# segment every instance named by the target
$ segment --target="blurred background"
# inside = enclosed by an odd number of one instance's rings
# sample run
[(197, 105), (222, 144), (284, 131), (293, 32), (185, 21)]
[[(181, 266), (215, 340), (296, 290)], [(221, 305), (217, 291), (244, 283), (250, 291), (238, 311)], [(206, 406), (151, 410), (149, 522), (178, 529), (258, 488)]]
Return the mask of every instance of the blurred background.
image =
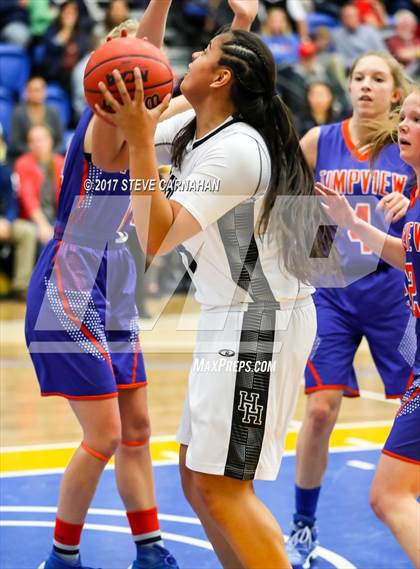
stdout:
[[(83, 73), (89, 54), (112, 28), (128, 18), (140, 18), (149, 0), (0, 0), (0, 299), (23, 302), (33, 267), (43, 246), (52, 237), (63, 158), (77, 122), (85, 106), (83, 90)], [(253, 27), (270, 48), (276, 61), (278, 90), (293, 112), (300, 136), (313, 126), (338, 121), (350, 114), (347, 92), (347, 73), (353, 59), (363, 52), (372, 49), (388, 50), (399, 60), (412, 78), (419, 79), (420, 31), (419, 22), (420, 0), (355, 0), (351, 2), (324, 0), (260, 0), (260, 10)], [(226, 0), (173, 0), (165, 40), (165, 49), (175, 72), (177, 83), (176, 91), (194, 51), (202, 49), (219, 26), (231, 22), (232, 14)], [(138, 301), (141, 317), (149, 317), (148, 299), (161, 297), (170, 292), (185, 293), (190, 283), (181, 266), (176, 252), (154, 262), (146, 277), (139, 276)], [(129, 243), (144, 274), (144, 259), (133, 235)], [(351, 34), (353, 41), (345, 41)]]

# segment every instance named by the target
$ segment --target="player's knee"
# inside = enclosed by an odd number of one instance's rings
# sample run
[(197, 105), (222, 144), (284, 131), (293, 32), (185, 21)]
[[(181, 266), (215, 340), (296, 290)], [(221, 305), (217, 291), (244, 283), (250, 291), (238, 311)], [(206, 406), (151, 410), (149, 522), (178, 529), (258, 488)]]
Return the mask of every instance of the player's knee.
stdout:
[(94, 430), (85, 435), (84, 440), (89, 447), (101, 453), (106, 456), (110, 457), (114, 455), (121, 440), (121, 425), (117, 423), (113, 425), (111, 424), (100, 426), (103, 427)]
[(132, 418), (129, 423), (123, 425), (122, 438), (123, 441), (128, 441), (145, 442), (149, 441), (151, 434), (150, 420), (147, 414), (143, 414), (139, 413), (139, 414)]
[(386, 491), (382, 486), (373, 484), (370, 493), (369, 498), (369, 502), (371, 507), (373, 511), (380, 520), (384, 521), (388, 518), (390, 514), (398, 508), (398, 499), (392, 494)]
[(230, 507), (236, 507), (240, 508), (240, 505), (250, 489), (250, 485), (234, 486), (228, 484), (224, 485), (221, 478), (205, 476), (194, 474), (193, 479), (193, 486), (198, 498), (212, 518), (221, 521), (226, 517), (226, 513)]
[(310, 404), (308, 410), (308, 418), (316, 434), (318, 432), (321, 433), (332, 426), (330, 425), (334, 423), (336, 415), (334, 406), (330, 404), (329, 400), (322, 400), (320, 398)]

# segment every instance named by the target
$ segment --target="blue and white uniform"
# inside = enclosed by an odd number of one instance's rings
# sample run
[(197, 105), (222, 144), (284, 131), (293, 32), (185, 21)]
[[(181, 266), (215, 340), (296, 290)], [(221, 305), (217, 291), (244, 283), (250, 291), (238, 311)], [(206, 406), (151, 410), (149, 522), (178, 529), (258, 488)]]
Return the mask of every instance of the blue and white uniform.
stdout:
[(66, 157), (54, 236), (44, 249), (32, 276), (27, 299), (28, 306), (25, 324), (26, 339), (39, 381), (42, 395), (60, 395), (70, 399), (92, 399), (118, 396), (118, 389), (135, 388), (146, 384), (144, 365), (139, 345), (138, 314), (135, 301), (136, 271), (134, 260), (125, 243), (131, 226), (131, 211), (128, 173), (106, 173), (93, 166), (89, 155), (84, 154), (84, 138), (92, 116), (91, 110), (86, 110), (81, 118), (72, 140)]
[[(314, 296), (317, 312), (318, 327), (316, 340), (305, 371), (305, 392), (309, 393), (324, 389), (342, 389), (345, 396), (359, 396), (359, 389), (353, 365), (354, 355), (363, 337), (367, 339), (374, 361), (384, 383), (386, 398), (401, 397), (412, 380), (412, 368), (415, 351), (414, 323), (404, 305), (403, 293), (404, 281), (402, 273), (378, 258), (351, 231), (342, 231), (337, 237), (337, 245), (341, 260), (341, 265), (347, 286), (343, 288), (319, 288)], [(391, 225), (389, 231), (380, 215), (376, 211), (376, 204), (386, 194), (395, 191), (404, 193), (408, 197), (414, 178), (413, 170), (400, 159), (398, 146), (393, 144), (385, 147), (372, 167), (367, 154), (361, 154), (352, 143), (349, 131), (349, 119), (341, 123), (322, 126), (320, 130), (315, 174), (316, 180), (348, 196), (352, 205), (360, 217), (393, 235), (401, 236), (404, 220)]]
[(407, 215), (402, 238), (406, 253), (405, 272), (405, 287), (406, 297), (412, 314), (416, 319), (417, 350), (414, 366), (414, 381), (403, 397), (401, 406), (396, 415), (393, 426), (383, 449), (383, 453), (398, 459), (420, 465), (420, 291), (418, 287), (420, 283), (420, 200), (413, 196)]

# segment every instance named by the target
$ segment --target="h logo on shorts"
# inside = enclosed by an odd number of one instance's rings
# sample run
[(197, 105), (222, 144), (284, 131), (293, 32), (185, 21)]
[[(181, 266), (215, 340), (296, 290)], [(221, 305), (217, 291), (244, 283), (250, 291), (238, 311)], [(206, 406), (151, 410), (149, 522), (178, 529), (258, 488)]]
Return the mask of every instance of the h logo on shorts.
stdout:
[(262, 419), (263, 405), (257, 405), (261, 394), (254, 392), (241, 391), (239, 392), (240, 400), (238, 410), (244, 413), (242, 420), (242, 424), (251, 424), (255, 426), (262, 426)]

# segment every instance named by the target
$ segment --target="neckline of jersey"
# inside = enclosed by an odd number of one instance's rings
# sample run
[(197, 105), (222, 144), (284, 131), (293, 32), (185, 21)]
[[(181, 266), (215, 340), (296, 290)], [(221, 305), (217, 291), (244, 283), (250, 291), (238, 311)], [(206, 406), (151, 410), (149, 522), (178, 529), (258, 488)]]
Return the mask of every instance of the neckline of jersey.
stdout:
[(353, 142), (351, 138), (350, 131), (350, 117), (342, 122), (342, 133), (344, 141), (350, 153), (358, 160), (362, 162), (367, 161), (369, 157), (369, 152), (362, 153), (358, 150), (356, 146)]
[(218, 133), (222, 130), (234, 123), (240, 121), (231, 116), (229, 116), (223, 123), (202, 137), (198, 139), (192, 141), (192, 149), (196, 148)]

